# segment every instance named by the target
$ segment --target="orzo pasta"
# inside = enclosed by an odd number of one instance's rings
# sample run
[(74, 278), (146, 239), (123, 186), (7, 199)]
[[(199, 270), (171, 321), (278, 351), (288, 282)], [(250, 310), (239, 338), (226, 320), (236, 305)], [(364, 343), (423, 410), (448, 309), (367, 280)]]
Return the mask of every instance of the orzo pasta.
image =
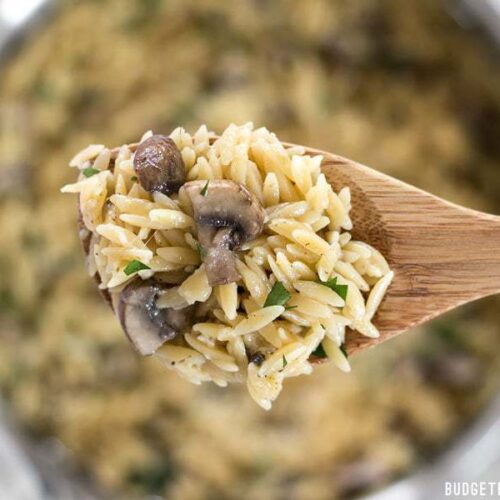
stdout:
[(232, 382), (246, 382), (250, 395), (264, 409), (269, 409), (281, 390), (284, 378), (312, 373), (311, 359), (326, 355), (344, 372), (350, 369), (343, 347), (347, 327), (371, 338), (379, 334), (372, 320), (394, 275), (381, 254), (369, 245), (351, 239), (350, 194), (348, 187), (334, 193), (321, 170), (322, 156), (309, 156), (300, 148), (286, 148), (271, 131), (248, 124), (241, 126), (231, 125), (217, 138), (202, 125), (193, 135), (178, 127), (168, 137), (147, 132), (137, 144), (111, 150), (102, 145), (92, 145), (79, 152), (69, 163), (80, 171), (77, 183), (63, 187), (62, 192), (79, 194), (80, 232), (86, 250), (89, 270), (112, 305), (128, 338), (142, 355), (153, 355), (193, 383), (211, 381), (222, 386)]

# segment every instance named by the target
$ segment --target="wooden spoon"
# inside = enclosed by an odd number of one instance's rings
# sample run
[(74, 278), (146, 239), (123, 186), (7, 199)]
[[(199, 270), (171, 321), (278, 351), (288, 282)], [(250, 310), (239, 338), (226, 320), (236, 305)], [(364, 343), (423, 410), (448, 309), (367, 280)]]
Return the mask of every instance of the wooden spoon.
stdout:
[[(349, 354), (376, 345), (461, 305), (500, 292), (500, 217), (472, 210), (451, 203), (403, 182), (348, 159), (327, 152), (305, 147), (307, 155), (323, 155), (322, 169), (328, 181), (336, 191), (347, 185), (351, 190), (352, 202), (351, 218), (354, 226), (351, 235), (377, 248), (384, 256), (396, 275), (373, 321), (381, 333), (379, 338), (369, 338), (352, 331), (348, 333), (345, 347)], [(137, 144), (131, 144), (128, 148), (135, 150)], [(118, 148), (111, 152), (116, 156)]]

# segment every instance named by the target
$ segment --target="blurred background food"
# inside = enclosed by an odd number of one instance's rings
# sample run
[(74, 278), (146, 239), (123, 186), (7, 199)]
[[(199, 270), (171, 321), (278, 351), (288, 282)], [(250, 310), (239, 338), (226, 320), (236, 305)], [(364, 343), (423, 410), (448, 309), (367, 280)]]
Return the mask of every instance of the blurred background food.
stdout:
[(456, 202), (494, 213), (500, 213), (500, 72), (498, 56), (476, 31), (463, 29), (442, 2), (381, 0), (242, 0), (234, 3), (221, 0), (91, 0), (59, 2), (48, 20), (1, 67), (0, 90), (0, 391), (20, 425), (38, 443), (57, 438), (87, 477), (119, 499), (161, 495), (173, 499), (327, 499), (345, 497), (376, 488), (408, 473), (447, 447), (469, 425), (497, 391), (500, 371), (499, 298), (486, 299), (352, 359), (353, 373), (346, 376), (326, 364), (309, 377), (288, 381), (272, 412), (265, 413), (251, 401), (243, 387), (192, 386), (151, 359), (140, 359), (126, 342), (115, 319), (86, 275), (77, 236), (75, 200), (58, 195), (59, 186), (74, 179), (66, 165), (74, 153), (91, 142), (112, 146), (136, 140), (147, 129), (166, 134), (179, 124), (193, 131), (201, 122), (220, 132), (228, 123), (252, 121), (276, 131), (282, 140), (319, 147), (360, 161)]

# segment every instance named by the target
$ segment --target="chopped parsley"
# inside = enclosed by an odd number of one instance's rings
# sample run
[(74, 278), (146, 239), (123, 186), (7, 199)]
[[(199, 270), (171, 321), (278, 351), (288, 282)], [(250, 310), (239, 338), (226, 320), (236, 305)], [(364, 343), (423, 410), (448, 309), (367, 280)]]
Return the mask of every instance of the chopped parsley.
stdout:
[(101, 171), (92, 167), (88, 167), (84, 169), (83, 168), (82, 172), (84, 176), (88, 178), (100, 172)]
[(279, 305), (283, 306), (287, 303), (291, 296), (291, 295), (280, 281), (277, 281), (274, 285), (272, 289), (269, 293), (264, 304), (264, 307)]
[(319, 282), (323, 285), (326, 286), (335, 292), (345, 301), (347, 296), (348, 289), (348, 285), (345, 285), (337, 284), (337, 277), (336, 277), (324, 282)]
[(287, 365), (288, 363), (286, 358), (284, 354), (283, 356), (283, 370)]
[(138, 180), (138, 177), (136, 176), (132, 176), (131, 178), (131, 182), (132, 181), (134, 182)]
[(348, 354), (345, 348), (345, 346), (346, 345), (342, 344), (339, 347), (339, 348), (346, 358), (348, 358)]
[(285, 310), (288, 310), (286, 311), (295, 309), (299, 306), (296, 305), (292, 305), (294, 306), (285, 306)]
[(196, 242), (196, 248), (199, 255), (202, 260), (206, 257), (207, 253), (206, 249), (198, 242)]
[(208, 192), (209, 181), (208, 179), (205, 185), (200, 192), (201, 195), (203, 196), (207, 196)]
[(151, 268), (150, 267), (138, 260), (131, 260), (124, 269), (124, 273), (128, 276), (142, 270), (146, 270)]
[(312, 355), (318, 358), (322, 358), (323, 359), (328, 357), (321, 343), (320, 343), (316, 349), (312, 352)]

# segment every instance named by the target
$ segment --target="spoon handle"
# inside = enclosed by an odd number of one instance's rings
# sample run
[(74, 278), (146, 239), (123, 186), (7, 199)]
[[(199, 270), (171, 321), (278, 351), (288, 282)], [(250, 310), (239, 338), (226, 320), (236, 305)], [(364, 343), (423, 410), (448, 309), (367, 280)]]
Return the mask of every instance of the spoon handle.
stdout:
[[(410, 204), (415, 212), (411, 219), (405, 218), (407, 228), (398, 228), (398, 253), (400, 257), (401, 270), (410, 277), (409, 292), (416, 295), (425, 294), (443, 301), (443, 306), (448, 302), (454, 306), (500, 292), (500, 218), (453, 205), (437, 198), (428, 196), (424, 199), (415, 200), (415, 204)], [(419, 206), (423, 201), (427, 206)], [(403, 237), (406, 231), (407, 239)]]

